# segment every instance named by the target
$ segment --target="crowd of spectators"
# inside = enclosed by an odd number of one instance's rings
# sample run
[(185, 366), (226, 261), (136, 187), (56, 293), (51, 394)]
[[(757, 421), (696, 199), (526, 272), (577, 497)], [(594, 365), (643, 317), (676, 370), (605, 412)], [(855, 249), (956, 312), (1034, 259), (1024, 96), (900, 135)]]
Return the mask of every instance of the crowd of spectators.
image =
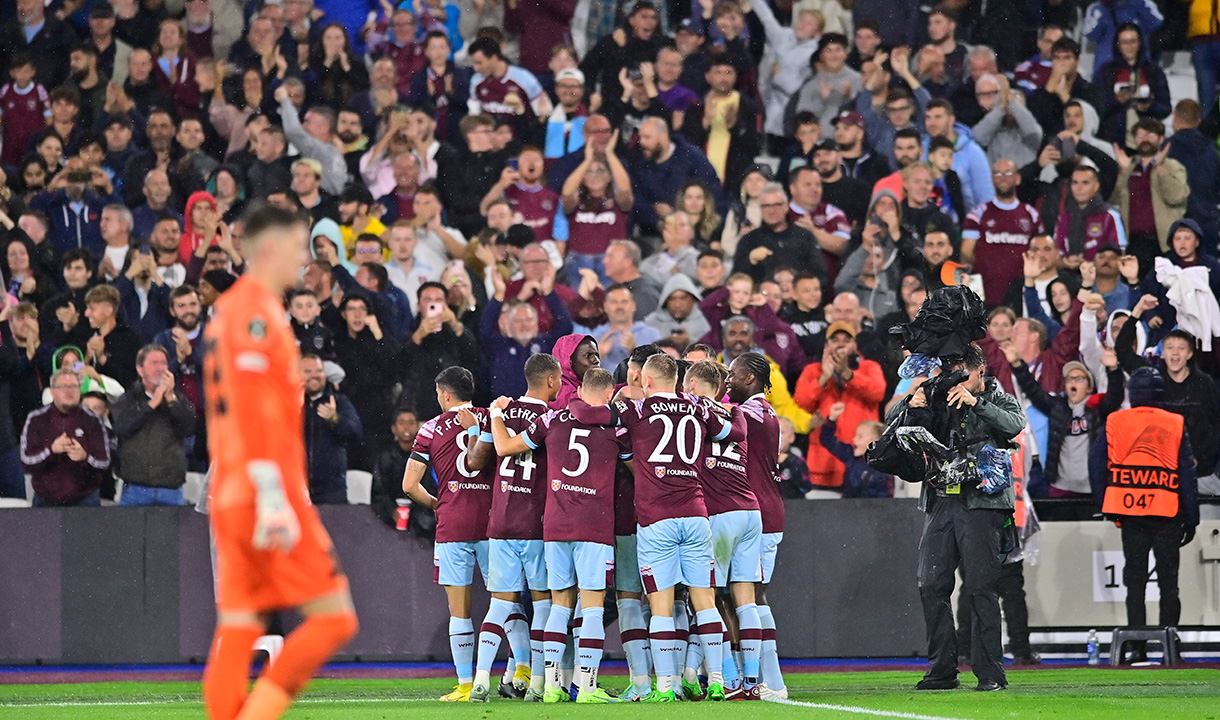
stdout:
[[(1148, 362), (1164, 366), (1167, 408), (1185, 415), (1204, 493), (1217, 493), (1219, 332), (1220, 135), (1220, 19), (1212, 3), (1123, 0), (1052, 4), (951, 1), (931, 8), (900, 0), (703, 0), (416, 0), (395, 5), (388, 0), (18, 0), (0, 4), (0, 264), (5, 294), (0, 320), (0, 495), (25, 497), (23, 465), (39, 505), (100, 504), (123, 479), (123, 504), (182, 504), (185, 475), (207, 469), (201, 339), (214, 301), (242, 274), (242, 210), (256, 201), (298, 210), (311, 217), (310, 261), (284, 307), (301, 347), (310, 489), (316, 503), (345, 502), (348, 470), (372, 472), (374, 507), (391, 523), (404, 454), (419, 424), (439, 413), (432, 379), (448, 365), (469, 367), (480, 380), (477, 402), (524, 391), (523, 362), (574, 332), (594, 337), (604, 366), (621, 364), (637, 346), (653, 342), (675, 356), (729, 360), (753, 349), (772, 361), (771, 401), (784, 423), (781, 482), (788, 497), (893, 496), (895, 485), (859, 460), (886, 409), (920, 384), (896, 377), (904, 353), (888, 329), (913, 317), (929, 291), (965, 282), (989, 305), (988, 369), (1027, 409), (1028, 486), (1036, 497), (1086, 497), (1080, 450), (1122, 398), (1122, 375)], [(1198, 97), (1171, 97), (1164, 58), (1186, 46), (1193, 52)], [(1081, 38), (1091, 43), (1092, 68), (1082, 65)]]

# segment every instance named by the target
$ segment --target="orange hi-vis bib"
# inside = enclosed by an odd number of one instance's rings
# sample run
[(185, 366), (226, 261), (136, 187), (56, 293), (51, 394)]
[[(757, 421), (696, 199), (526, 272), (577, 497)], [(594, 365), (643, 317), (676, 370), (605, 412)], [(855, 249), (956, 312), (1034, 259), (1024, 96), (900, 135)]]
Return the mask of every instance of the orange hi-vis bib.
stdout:
[(1137, 407), (1116, 412), (1109, 416), (1106, 426), (1109, 474), (1103, 502), (1103, 512), (1111, 515), (1174, 517), (1179, 513), (1179, 474), (1177, 466), (1184, 430), (1183, 416), (1152, 407)]

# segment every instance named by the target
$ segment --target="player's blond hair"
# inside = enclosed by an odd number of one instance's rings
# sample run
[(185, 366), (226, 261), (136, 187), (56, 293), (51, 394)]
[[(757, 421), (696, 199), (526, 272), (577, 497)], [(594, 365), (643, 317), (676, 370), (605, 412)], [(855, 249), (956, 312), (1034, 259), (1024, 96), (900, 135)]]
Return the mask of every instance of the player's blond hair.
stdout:
[(662, 353), (650, 357), (643, 366), (642, 373), (667, 386), (674, 386), (677, 380), (678, 370), (677, 362), (666, 354)]
[(701, 360), (690, 366), (686, 372), (686, 377), (695, 381), (714, 391), (718, 391), (728, 374), (727, 368), (720, 363), (713, 360)]
[(600, 392), (613, 388), (615, 384), (613, 375), (605, 369), (598, 367), (594, 367), (587, 370), (584, 375), (582, 381), (582, 387), (590, 392)]

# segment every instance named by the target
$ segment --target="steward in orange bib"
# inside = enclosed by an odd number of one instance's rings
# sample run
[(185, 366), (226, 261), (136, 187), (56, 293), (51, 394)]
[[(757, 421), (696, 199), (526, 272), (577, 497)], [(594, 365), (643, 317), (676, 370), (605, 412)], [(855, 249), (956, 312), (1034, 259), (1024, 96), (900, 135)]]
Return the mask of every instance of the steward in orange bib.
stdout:
[[(1195, 463), (1182, 416), (1158, 408), (1165, 384), (1159, 370), (1146, 366), (1132, 373), (1128, 382), (1131, 408), (1111, 414), (1090, 452), (1090, 474), (1094, 498), (1104, 514), (1117, 520), (1121, 529), (1125, 564), (1123, 579), (1128, 591), (1126, 600), (1128, 627), (1146, 626), (1145, 589), (1149, 576), (1148, 551), (1154, 554), (1161, 596), (1159, 626), (1176, 627), (1181, 609), (1178, 586), (1179, 550), (1193, 539), (1199, 520), (1198, 497)], [(1147, 659), (1142, 646), (1131, 651), (1128, 661), (1137, 662)]]

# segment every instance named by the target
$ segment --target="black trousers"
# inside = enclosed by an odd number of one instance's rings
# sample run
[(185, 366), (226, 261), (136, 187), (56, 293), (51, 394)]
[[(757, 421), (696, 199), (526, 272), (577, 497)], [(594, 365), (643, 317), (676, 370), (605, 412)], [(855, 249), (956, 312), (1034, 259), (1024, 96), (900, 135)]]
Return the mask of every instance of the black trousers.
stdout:
[[(1024, 587), (1023, 561), (1002, 564), (998, 593), (1010, 640), (1008, 650), (1015, 656), (1029, 656), (1030, 650), (1028, 612)], [(969, 656), (971, 651), (972, 621), (973, 604), (969, 595), (964, 593), (958, 598), (957, 617), (957, 632), (958, 650), (961, 655)]]
[(1147, 624), (1145, 592), (1149, 576), (1148, 556), (1150, 549), (1155, 559), (1158, 586), (1160, 590), (1159, 625), (1168, 627), (1178, 625), (1181, 611), (1178, 583), (1180, 560), (1180, 543), (1183, 532), (1183, 522), (1178, 518), (1135, 517), (1122, 519), (1121, 532), (1125, 564), (1123, 579), (1127, 589), (1126, 605), (1128, 626), (1143, 626)]
[(1001, 622), (998, 588), (1005, 551), (1003, 547), (1004, 526), (1012, 512), (1005, 510), (967, 509), (964, 501), (956, 498), (932, 497), (920, 545), (918, 581), (928, 640), (929, 669), (925, 677), (939, 679), (957, 677), (958, 648), (951, 599), (959, 565), (964, 576), (963, 595), (971, 601), (971, 669), (979, 680), (1006, 684), (1002, 653)]

